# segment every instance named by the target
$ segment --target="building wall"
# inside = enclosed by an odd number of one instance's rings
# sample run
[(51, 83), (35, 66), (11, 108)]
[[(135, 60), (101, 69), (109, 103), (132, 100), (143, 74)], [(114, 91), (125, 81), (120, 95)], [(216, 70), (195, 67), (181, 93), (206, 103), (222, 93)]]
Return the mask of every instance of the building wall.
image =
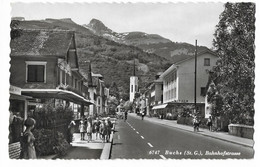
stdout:
[(177, 88), (178, 83), (177, 76), (177, 69), (175, 69), (173, 70), (166, 75), (163, 80), (163, 102), (165, 103), (170, 102), (174, 100), (178, 99)]
[(135, 94), (138, 90), (138, 77), (134, 76), (131, 76), (130, 79), (130, 102), (134, 102), (133, 101), (135, 97)]
[[(178, 68), (177, 79), (178, 77), (178, 100), (186, 100), (190, 103), (194, 103), (194, 64), (194, 59), (191, 59), (181, 64)], [(212, 69), (212, 67), (216, 65), (217, 57), (211, 54), (207, 53), (197, 57), (197, 78), (196, 95), (196, 99), (197, 103), (205, 103), (205, 96), (201, 96), (201, 87), (206, 87), (206, 85), (208, 81), (208, 73), (205, 71)], [(204, 66), (204, 58), (210, 58), (210, 66)]]
[[(10, 75), (10, 84), (22, 88), (33, 88), (34, 85), (34, 88), (56, 88), (57, 80), (56, 73), (57, 69), (57, 59), (53, 58), (52, 59), (44, 58), (21, 57), (17, 57), (11, 56), (11, 60)], [(24, 61), (45, 61), (47, 62), (46, 67), (46, 83), (40, 83), (34, 84), (30, 83), (26, 83), (26, 62)]]
[[(96, 89), (92, 87), (89, 87), (88, 89), (89, 95), (89, 99), (90, 97), (91, 102), (96, 103), (95, 99), (94, 98), (94, 94), (96, 93)], [(95, 105), (89, 105), (89, 113), (90, 115), (94, 115), (96, 111), (95, 110)]]
[(155, 102), (158, 104), (162, 103), (163, 101), (162, 97), (163, 93), (163, 83), (155, 83)]

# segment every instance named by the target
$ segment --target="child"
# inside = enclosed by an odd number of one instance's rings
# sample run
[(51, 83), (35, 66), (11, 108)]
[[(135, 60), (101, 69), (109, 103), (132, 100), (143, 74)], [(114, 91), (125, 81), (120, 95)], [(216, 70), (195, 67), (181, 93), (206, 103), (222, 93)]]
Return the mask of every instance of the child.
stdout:
[(33, 118), (27, 118), (24, 124), (26, 126), (26, 130), (23, 132), (23, 136), (21, 138), (21, 149), (20, 158), (23, 159), (36, 159), (36, 153), (35, 149), (34, 144), (35, 139), (33, 133), (30, 131), (33, 129), (36, 122)]
[(84, 140), (85, 132), (85, 127), (84, 122), (82, 119), (80, 122), (79, 129), (81, 136), (81, 140)]
[(87, 138), (88, 142), (92, 140), (92, 121), (89, 119), (87, 122)]

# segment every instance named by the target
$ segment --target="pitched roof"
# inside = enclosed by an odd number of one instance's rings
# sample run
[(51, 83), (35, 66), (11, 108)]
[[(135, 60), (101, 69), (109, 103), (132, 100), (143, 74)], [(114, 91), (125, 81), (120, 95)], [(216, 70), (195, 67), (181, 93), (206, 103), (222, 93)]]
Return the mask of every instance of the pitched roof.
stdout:
[(21, 35), (12, 40), (11, 40), (10, 44), (11, 50), (11, 56), (27, 55), (30, 56), (61, 56), (66, 55), (67, 52), (72, 41), (73, 35), (75, 34), (71, 31), (67, 31), (45, 30), (21, 30)]
[[(180, 61), (176, 62), (169, 67), (169, 68), (160, 75), (160, 77), (163, 77), (178, 66), (184, 62), (189, 61), (187, 60), (194, 59), (195, 57), (195, 55), (192, 56), (187, 58)], [(217, 57), (217, 54), (209, 49), (206, 49), (202, 51), (198, 53), (197, 52), (197, 57), (202, 55), (206, 53), (209, 53)]]
[[(174, 64), (177, 64), (175, 65), (180, 64), (188, 60), (195, 58), (195, 54), (191, 55), (193, 56), (185, 56), (184, 59), (180, 59), (179, 61), (174, 62)], [(197, 53), (197, 57), (202, 55), (206, 53), (209, 53), (216, 56), (218, 55), (213, 51), (209, 49), (206, 49)]]

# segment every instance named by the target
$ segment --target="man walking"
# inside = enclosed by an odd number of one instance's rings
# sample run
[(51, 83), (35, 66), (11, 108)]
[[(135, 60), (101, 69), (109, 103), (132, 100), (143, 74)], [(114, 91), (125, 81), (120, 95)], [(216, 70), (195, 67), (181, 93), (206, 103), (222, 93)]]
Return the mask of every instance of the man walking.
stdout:
[(127, 109), (124, 113), (124, 123), (127, 119), (127, 115), (128, 115)]
[(144, 118), (145, 114), (144, 110), (141, 115), (142, 117), (142, 121)]

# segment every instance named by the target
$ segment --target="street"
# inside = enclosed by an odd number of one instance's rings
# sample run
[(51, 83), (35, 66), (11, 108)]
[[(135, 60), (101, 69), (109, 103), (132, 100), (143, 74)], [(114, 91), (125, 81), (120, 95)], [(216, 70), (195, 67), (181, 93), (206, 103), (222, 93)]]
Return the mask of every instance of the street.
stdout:
[(157, 124), (146, 120), (146, 116), (143, 121), (140, 117), (133, 114), (129, 114), (127, 121), (125, 122), (121, 119), (117, 120), (116, 131), (114, 135), (114, 140), (111, 153), (111, 159), (179, 159), (183, 158), (190, 159), (225, 159), (230, 158), (237, 159), (248, 159), (253, 158), (254, 153), (253, 148), (243, 146), (224, 141), (210, 137), (200, 135), (199, 133), (191, 132), (184, 131), (177, 128), (171, 127), (164, 125)]

